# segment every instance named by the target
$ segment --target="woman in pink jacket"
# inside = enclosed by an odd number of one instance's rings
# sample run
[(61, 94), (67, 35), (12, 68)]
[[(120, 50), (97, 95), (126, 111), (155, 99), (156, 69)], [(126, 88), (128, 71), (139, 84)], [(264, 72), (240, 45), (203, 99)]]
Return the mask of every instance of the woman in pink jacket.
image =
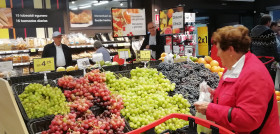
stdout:
[(276, 97), (274, 89), (274, 85), (269, 73), (263, 63), (253, 54), (248, 51), (251, 41), (250, 37), (248, 35), (249, 30), (243, 26), (227, 26), (217, 30), (213, 35), (213, 40), (216, 45), (218, 50), (217, 55), (220, 57), (223, 64), (227, 69), (224, 73), (215, 91), (211, 89), (210, 90), (213, 96), (213, 103), (205, 102), (196, 102), (195, 107), (198, 112), (206, 115), (207, 119), (212, 121), (228, 129), (240, 134), (258, 133), (263, 134), (280, 134), (280, 129), (279, 120)]

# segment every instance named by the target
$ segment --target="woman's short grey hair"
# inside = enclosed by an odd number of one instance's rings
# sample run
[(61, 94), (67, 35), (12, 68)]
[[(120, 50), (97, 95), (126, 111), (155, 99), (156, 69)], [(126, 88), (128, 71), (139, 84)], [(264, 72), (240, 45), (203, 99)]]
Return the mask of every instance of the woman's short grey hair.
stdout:
[(97, 48), (99, 48), (103, 46), (101, 42), (99, 41), (95, 41), (94, 43), (94, 47)]

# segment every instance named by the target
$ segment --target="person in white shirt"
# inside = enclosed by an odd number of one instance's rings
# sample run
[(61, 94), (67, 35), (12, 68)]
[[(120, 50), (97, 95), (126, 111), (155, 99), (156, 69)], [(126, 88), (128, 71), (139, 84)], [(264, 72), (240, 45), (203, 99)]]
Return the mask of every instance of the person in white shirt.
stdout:
[(56, 31), (52, 35), (54, 42), (45, 46), (42, 54), (42, 58), (47, 57), (54, 57), (55, 62), (55, 66), (58, 67), (64, 67), (72, 65), (72, 57), (70, 48), (66, 45), (61, 43), (61, 39), (62, 35), (60, 32)]

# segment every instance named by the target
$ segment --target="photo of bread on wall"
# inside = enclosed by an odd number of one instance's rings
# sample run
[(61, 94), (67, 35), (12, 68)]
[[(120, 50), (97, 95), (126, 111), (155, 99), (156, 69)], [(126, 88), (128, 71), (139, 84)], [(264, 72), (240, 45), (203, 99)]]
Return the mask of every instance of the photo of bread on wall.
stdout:
[(70, 23), (73, 24), (92, 24), (92, 11), (90, 10), (81, 10), (83, 11), (78, 11), (76, 12), (70, 11)]
[(13, 26), (12, 13), (10, 8), (0, 8), (0, 28), (12, 28)]

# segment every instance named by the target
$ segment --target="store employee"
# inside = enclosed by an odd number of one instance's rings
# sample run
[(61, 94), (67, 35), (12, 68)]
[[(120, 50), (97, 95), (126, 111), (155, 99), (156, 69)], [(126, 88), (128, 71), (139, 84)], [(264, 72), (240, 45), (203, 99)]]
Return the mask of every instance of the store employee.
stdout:
[(55, 66), (58, 67), (64, 67), (72, 65), (72, 57), (70, 48), (66, 45), (61, 43), (61, 39), (62, 35), (60, 32), (56, 31), (52, 35), (54, 42), (45, 46), (42, 54), (42, 58), (47, 57), (54, 57), (55, 61)]
[(141, 50), (147, 49), (151, 49), (152, 51), (152, 57), (155, 59), (159, 59), (162, 52), (164, 52), (165, 39), (162, 35), (161, 37), (160, 34), (155, 25), (153, 22), (149, 22), (147, 26), (148, 30), (149, 33), (146, 35), (142, 45), (140, 49)]

